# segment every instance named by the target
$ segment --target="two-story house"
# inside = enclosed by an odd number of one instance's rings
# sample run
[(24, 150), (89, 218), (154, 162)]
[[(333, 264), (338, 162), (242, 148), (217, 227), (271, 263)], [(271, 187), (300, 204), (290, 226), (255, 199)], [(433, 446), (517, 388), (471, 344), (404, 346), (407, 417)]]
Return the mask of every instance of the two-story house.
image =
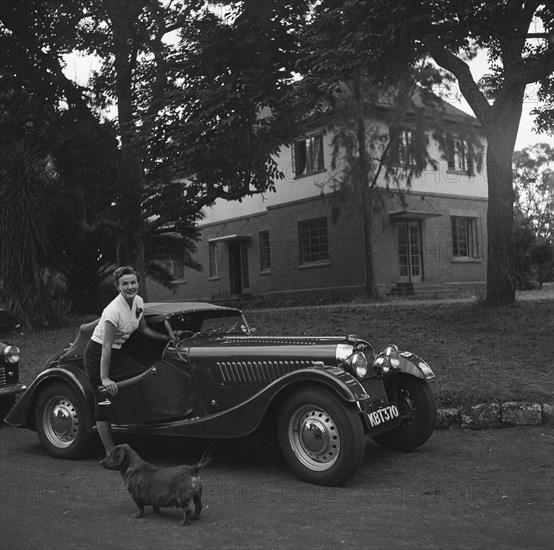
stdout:
[[(204, 266), (202, 271), (185, 270), (175, 282), (173, 292), (157, 288), (149, 293), (156, 299), (214, 300), (247, 295), (262, 295), (270, 298), (293, 294), (321, 294), (363, 295), (365, 282), (364, 251), (361, 211), (358, 204), (344, 204), (337, 219), (333, 214), (332, 182), (337, 179), (331, 168), (332, 133), (325, 124), (312, 123), (302, 138), (281, 148), (277, 161), (286, 178), (276, 183), (276, 191), (248, 197), (239, 202), (220, 200), (207, 209), (200, 227), (201, 236), (195, 259)], [(404, 185), (387, 187), (384, 177), (377, 184), (385, 207), (373, 214), (373, 244), (376, 278), (381, 291), (438, 292), (447, 289), (473, 289), (484, 285), (486, 278), (486, 242), (487, 183), (484, 173), (472, 162), (469, 144), (459, 129), (470, 127), (479, 134), (478, 121), (446, 103), (443, 121), (450, 145), (445, 149), (430, 137), (429, 154), (436, 162), (436, 169), (430, 166), (412, 180), (409, 188)]]

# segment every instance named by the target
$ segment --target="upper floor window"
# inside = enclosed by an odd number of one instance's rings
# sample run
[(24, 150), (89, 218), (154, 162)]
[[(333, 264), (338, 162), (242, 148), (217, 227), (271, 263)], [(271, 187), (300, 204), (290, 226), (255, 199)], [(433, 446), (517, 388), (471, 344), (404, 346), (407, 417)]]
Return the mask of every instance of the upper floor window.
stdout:
[(218, 247), (216, 242), (209, 242), (209, 276), (210, 278), (219, 276), (218, 265)]
[(269, 231), (263, 231), (259, 233), (259, 242), (260, 264), (260, 272), (269, 271), (271, 266), (270, 257), (270, 252)]
[(402, 129), (391, 135), (391, 150), (390, 154), (394, 163), (397, 163), (403, 166), (408, 166), (414, 163), (413, 150), (413, 135), (411, 130), (406, 129)]
[(299, 236), (299, 261), (300, 265), (317, 262), (325, 261), (329, 259), (328, 242), (327, 221), (325, 217), (298, 222)]
[(324, 169), (323, 145), (323, 139), (322, 134), (317, 134), (295, 142), (292, 149), (294, 172), (297, 177), (320, 171)]
[(460, 217), (454, 216), (451, 219), (452, 225), (453, 256), (459, 258), (476, 259), (480, 257), (479, 243), (477, 227), (477, 219), (469, 217)]
[(452, 171), (469, 174), (471, 171), (470, 147), (467, 141), (459, 137), (449, 136), (447, 138), (447, 155), (448, 169)]

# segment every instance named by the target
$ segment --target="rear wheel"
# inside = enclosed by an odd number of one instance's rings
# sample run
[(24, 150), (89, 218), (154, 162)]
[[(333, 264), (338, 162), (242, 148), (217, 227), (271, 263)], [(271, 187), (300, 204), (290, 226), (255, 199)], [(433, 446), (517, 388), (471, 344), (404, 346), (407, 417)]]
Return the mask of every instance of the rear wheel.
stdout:
[(391, 430), (375, 436), (374, 440), (382, 447), (400, 451), (412, 451), (427, 441), (433, 432), (437, 419), (437, 408), (434, 395), (427, 381), (408, 374), (397, 374), (392, 382), (397, 385), (393, 392), (397, 398), (397, 403), (402, 421), (400, 425)]
[(278, 437), (280, 446), (284, 456), (292, 470), (303, 480), (312, 483), (324, 485), (340, 485), (353, 475), (363, 460), (365, 448), (364, 433), (362, 423), (354, 406), (338, 398), (328, 390), (321, 388), (305, 388), (297, 391), (288, 398), (279, 411), (278, 422)]
[(85, 425), (85, 403), (69, 385), (62, 382), (57, 382), (46, 387), (38, 397), (35, 410), (35, 420), (37, 433), (42, 445), (49, 454), (57, 458), (68, 459), (74, 459), (82, 455), (88, 443), (90, 434)]

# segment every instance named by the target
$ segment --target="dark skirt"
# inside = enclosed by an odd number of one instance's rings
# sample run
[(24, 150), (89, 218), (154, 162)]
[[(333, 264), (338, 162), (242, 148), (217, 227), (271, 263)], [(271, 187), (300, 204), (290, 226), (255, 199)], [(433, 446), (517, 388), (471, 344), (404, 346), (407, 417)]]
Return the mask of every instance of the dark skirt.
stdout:
[[(101, 386), (100, 371), (100, 364), (102, 349), (102, 345), (94, 341), (90, 340), (87, 345), (84, 354), (84, 364), (86, 373), (96, 394), (95, 419), (103, 421), (108, 420), (106, 413), (107, 407), (102, 406), (98, 406), (97, 402), (105, 400), (106, 396), (99, 393), (97, 388)], [(109, 378), (115, 382), (128, 379), (143, 373), (146, 369), (142, 364), (126, 354), (120, 349), (112, 349), (109, 373)]]

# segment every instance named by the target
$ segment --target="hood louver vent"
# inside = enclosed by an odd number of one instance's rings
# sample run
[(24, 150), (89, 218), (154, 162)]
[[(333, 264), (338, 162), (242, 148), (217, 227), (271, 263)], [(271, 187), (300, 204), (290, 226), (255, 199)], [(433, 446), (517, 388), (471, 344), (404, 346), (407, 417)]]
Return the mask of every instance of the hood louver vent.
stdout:
[(292, 371), (312, 366), (312, 361), (234, 361), (232, 362), (218, 362), (217, 365), (223, 382), (230, 383), (269, 383)]

